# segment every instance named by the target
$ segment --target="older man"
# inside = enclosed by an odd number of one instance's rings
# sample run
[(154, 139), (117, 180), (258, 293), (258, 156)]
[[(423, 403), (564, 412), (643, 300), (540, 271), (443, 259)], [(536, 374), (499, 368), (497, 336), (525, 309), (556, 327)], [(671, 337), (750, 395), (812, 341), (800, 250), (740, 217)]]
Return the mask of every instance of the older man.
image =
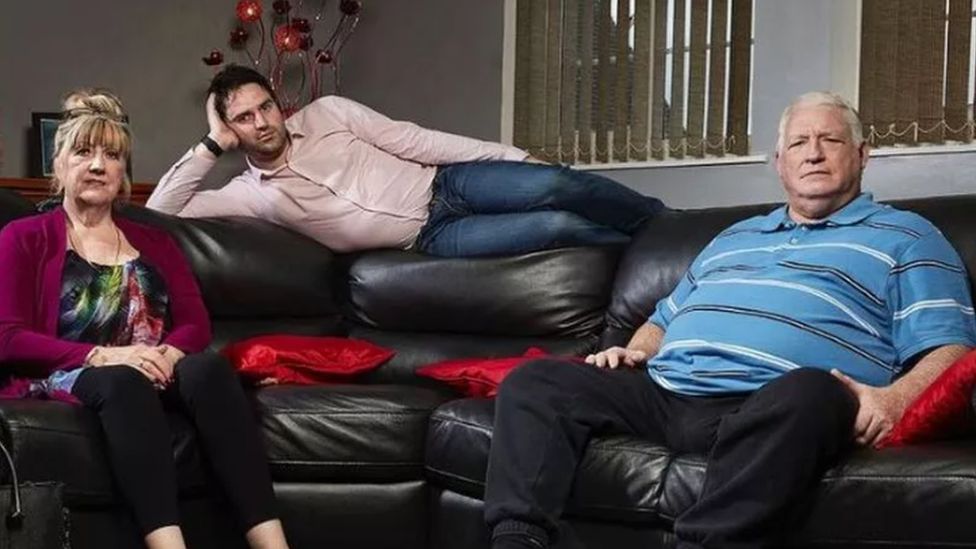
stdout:
[(782, 115), (775, 161), (788, 198), (787, 204), (769, 214), (740, 222), (718, 235), (695, 260), (683, 279), (624, 348), (613, 347), (586, 358), (593, 368), (559, 361), (535, 361), (513, 372), (499, 390), (487, 481), (486, 516), (495, 548), (546, 548), (553, 539), (577, 464), (591, 436), (602, 433), (630, 433), (665, 444), (676, 451), (707, 455), (707, 475), (698, 501), (674, 521), (680, 547), (761, 547), (777, 541), (817, 479), (853, 445), (875, 446), (883, 440), (908, 405), (944, 369), (976, 342), (972, 305), (961, 260), (937, 229), (920, 216), (875, 203), (859, 186), (869, 156), (856, 113), (840, 96), (819, 92), (800, 96)]

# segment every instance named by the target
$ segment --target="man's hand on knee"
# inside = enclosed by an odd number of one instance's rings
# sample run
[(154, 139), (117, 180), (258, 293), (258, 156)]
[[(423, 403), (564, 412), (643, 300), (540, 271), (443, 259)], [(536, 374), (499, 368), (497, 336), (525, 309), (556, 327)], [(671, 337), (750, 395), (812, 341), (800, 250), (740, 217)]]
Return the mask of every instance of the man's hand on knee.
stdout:
[(857, 443), (864, 446), (878, 447), (882, 440), (887, 437), (904, 412), (906, 406), (902, 399), (885, 387), (875, 387), (858, 382), (834, 368), (830, 373), (843, 383), (858, 399), (859, 408), (854, 427), (854, 435)]
[(622, 364), (632, 368), (643, 364), (648, 358), (646, 353), (642, 351), (623, 348), (624, 347), (615, 346), (594, 354), (590, 354), (585, 358), (585, 362), (596, 366), (600, 368), (609, 368), (614, 369)]

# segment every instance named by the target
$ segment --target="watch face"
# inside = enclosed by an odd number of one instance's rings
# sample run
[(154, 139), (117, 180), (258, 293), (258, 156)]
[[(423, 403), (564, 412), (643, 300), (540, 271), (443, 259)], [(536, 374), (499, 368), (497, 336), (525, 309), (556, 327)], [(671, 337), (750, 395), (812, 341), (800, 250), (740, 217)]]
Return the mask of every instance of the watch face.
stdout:
[(212, 139), (206, 134), (201, 141), (208, 150), (216, 156), (220, 156), (224, 152), (222, 148)]

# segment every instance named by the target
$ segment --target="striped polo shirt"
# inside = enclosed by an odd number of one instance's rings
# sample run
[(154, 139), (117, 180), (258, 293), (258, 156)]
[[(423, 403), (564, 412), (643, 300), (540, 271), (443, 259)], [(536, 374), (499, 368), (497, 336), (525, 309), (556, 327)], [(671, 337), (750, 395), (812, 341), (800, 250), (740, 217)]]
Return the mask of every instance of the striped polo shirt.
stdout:
[(718, 235), (700, 254), (671, 294), (659, 302), (649, 321), (666, 330), (659, 353), (647, 362), (649, 374), (662, 388), (688, 395), (712, 395), (753, 391), (784, 373), (800, 367), (837, 368), (858, 381), (875, 386), (886, 386), (922, 351), (949, 344), (976, 345), (976, 328), (965, 268), (955, 250), (932, 224), (916, 214), (879, 204), (866, 192), (823, 221), (813, 224), (798, 224), (789, 217), (785, 206), (765, 215), (740, 222)]

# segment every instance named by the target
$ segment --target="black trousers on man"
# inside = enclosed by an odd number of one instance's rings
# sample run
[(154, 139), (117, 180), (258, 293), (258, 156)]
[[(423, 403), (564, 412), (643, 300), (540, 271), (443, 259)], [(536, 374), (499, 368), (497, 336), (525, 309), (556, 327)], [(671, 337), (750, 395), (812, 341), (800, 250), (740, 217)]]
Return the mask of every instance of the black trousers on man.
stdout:
[(233, 508), (243, 530), (276, 517), (270, 475), (251, 410), (236, 375), (223, 357), (208, 352), (184, 357), (175, 367), (174, 384), (159, 392), (142, 373), (128, 366), (112, 366), (86, 369), (77, 380), (71, 392), (84, 404), (98, 414), (105, 437), (110, 463), (117, 485), (130, 506), (142, 533), (147, 534), (160, 527), (179, 524), (177, 481), (169, 426), (165, 410), (183, 414), (194, 424), (199, 441), (214, 474)]
[(493, 548), (545, 548), (555, 536), (577, 465), (590, 438), (599, 434), (632, 434), (667, 446), (677, 452), (707, 455), (708, 465), (704, 486), (698, 502), (676, 519), (674, 527), (682, 547), (762, 547), (777, 541), (797, 509), (797, 501), (813, 487), (822, 474), (850, 447), (858, 405), (854, 396), (827, 372), (814, 369), (793, 370), (751, 394), (714, 397), (688, 397), (664, 390), (651, 380), (643, 368), (606, 370), (583, 364), (547, 359), (531, 362), (512, 372), (503, 383), (498, 394), (486, 485), (486, 522), (493, 532)]

